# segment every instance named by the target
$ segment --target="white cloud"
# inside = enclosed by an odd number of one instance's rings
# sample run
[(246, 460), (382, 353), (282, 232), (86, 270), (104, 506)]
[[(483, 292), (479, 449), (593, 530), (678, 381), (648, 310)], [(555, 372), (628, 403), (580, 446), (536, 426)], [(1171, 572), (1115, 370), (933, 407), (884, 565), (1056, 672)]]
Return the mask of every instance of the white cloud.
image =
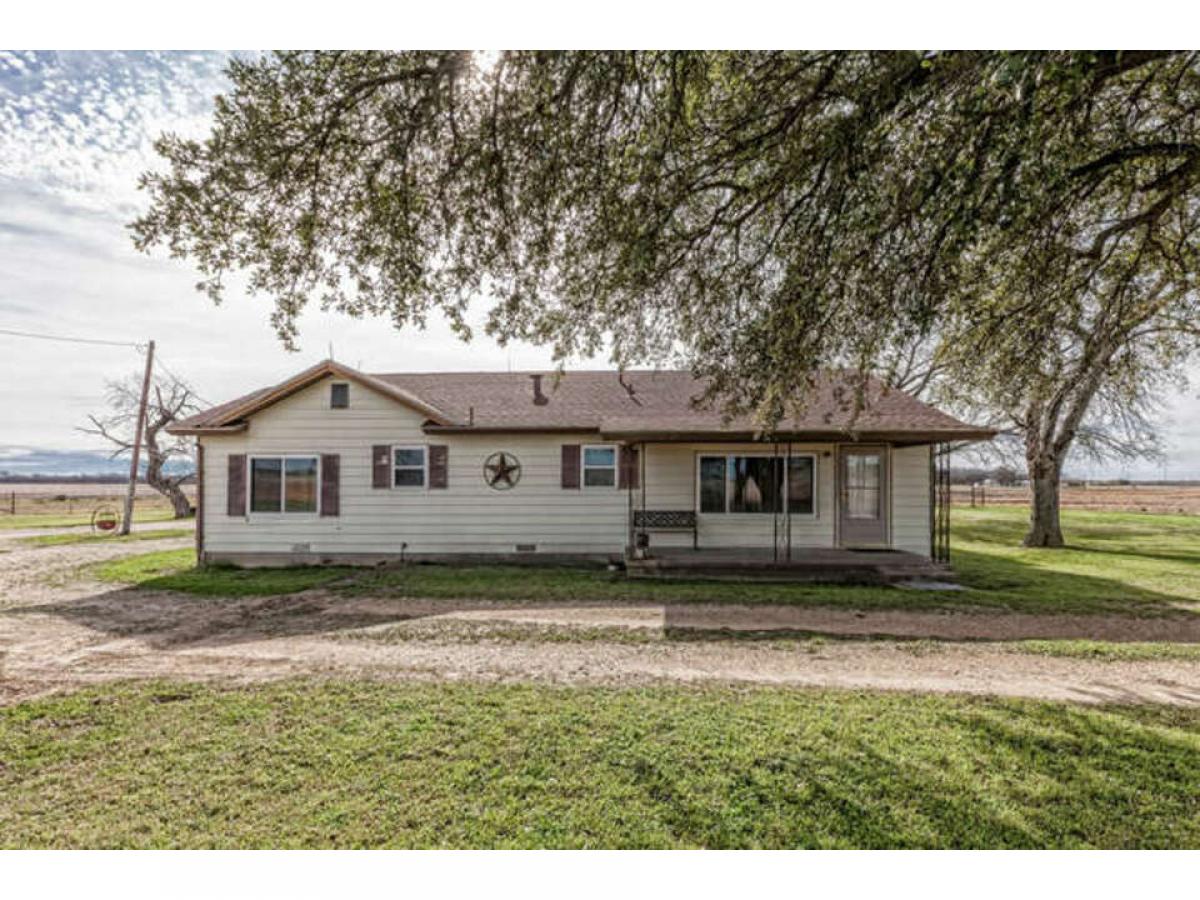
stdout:
[[(0, 237), (0, 327), (106, 339), (141, 341), (154, 337), (165, 365), (192, 381), (201, 395), (215, 403), (285, 377), (334, 351), (336, 358), (371, 371), (536, 368), (550, 366), (550, 352), (523, 344), (506, 350), (480, 334), (469, 347), (457, 339), (443, 321), (432, 319), (427, 331), (395, 331), (385, 319), (357, 320), (313, 308), (301, 318), (301, 353), (284, 352), (268, 325), (269, 301), (232, 290), (225, 304), (216, 308), (194, 289), (196, 275), (185, 264), (135, 252), (124, 227), (140, 204), (135, 182), (140, 171), (158, 164), (150, 144), (162, 130), (203, 134), (213, 95), (222, 89), (224, 54), (9, 54), (0, 55)], [(104, 381), (136, 371), (140, 360), (134, 350), (0, 337), (0, 357), (4, 362), (0, 401), (6, 413), (0, 428), (0, 444), (60, 447), (90, 447), (95, 441), (73, 430), (102, 404)]]

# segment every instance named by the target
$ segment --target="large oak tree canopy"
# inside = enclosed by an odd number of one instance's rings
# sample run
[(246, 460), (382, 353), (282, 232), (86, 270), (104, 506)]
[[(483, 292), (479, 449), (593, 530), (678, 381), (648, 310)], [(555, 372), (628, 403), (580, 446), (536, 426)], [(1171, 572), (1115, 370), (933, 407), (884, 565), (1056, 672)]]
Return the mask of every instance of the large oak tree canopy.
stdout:
[(767, 426), (786, 414), (786, 400), (817, 366), (834, 362), (869, 369), (884, 349), (936, 329), (955, 334), (954, 350), (967, 356), (1004, 346), (1003, 378), (1040, 377), (1039, 335), (1058, 335), (1115, 286), (1191, 325), (1200, 157), (1200, 71), (1195, 53), (1105, 52), (505, 52), (492, 70), (481, 72), (469, 52), (284, 53), (230, 64), (231, 91), (217, 100), (212, 136), (201, 142), (166, 136), (157, 143), (170, 168), (144, 177), (151, 208), (132, 227), (139, 247), (164, 246), (199, 265), (208, 293), (219, 300), (225, 273), (245, 269), (252, 289), (274, 299), (273, 323), (284, 342), (294, 341), (296, 316), (310, 298), (353, 315), (386, 315), (402, 327), (440, 308), (463, 332), (465, 304), (483, 292), (494, 298), (487, 329), (496, 336), (552, 343), (560, 357), (611, 347), (618, 362), (654, 361), (679, 351), (732, 408), (755, 409)]

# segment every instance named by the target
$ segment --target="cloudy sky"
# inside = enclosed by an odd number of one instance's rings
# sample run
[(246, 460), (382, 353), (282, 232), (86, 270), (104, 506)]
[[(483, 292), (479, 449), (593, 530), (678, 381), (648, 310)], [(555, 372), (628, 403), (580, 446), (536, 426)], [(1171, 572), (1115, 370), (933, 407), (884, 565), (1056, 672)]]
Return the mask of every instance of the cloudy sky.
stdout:
[[(155, 338), (164, 365), (188, 379), (203, 397), (215, 403), (288, 375), (334, 352), (335, 358), (370, 371), (537, 368), (549, 366), (549, 351), (527, 345), (501, 348), (482, 335), (467, 347), (438, 322), (425, 331), (398, 332), (383, 320), (359, 321), (311, 310), (301, 322), (301, 353), (283, 351), (268, 324), (269, 300), (231, 293), (223, 306), (215, 307), (192, 287), (197, 279), (186, 264), (135, 252), (124, 227), (144, 202), (135, 187), (138, 173), (157, 164), (150, 144), (161, 131), (203, 135), (213, 96), (223, 89), (224, 53), (52, 53), (0, 52), (0, 328), (134, 342)], [(102, 405), (104, 380), (138, 371), (140, 356), (131, 348), (45, 342), (0, 335), (4, 379), (0, 383), (0, 455), (13, 446), (66, 449), (94, 448), (96, 440), (74, 430)], [(1200, 405), (1193, 390), (1171, 400), (1167, 476), (1200, 478)], [(1163, 475), (1160, 466), (1136, 466), (1131, 470), (1093, 467), (1096, 474)]]
[[(300, 353), (283, 351), (268, 323), (269, 300), (234, 293), (218, 308), (193, 289), (197, 278), (186, 264), (135, 252), (124, 227), (145, 201), (136, 188), (137, 173), (158, 164), (150, 143), (162, 131), (201, 135), (206, 131), (213, 96), (223, 89), (223, 53), (48, 53), (0, 52), (0, 328), (140, 343), (153, 337), (164, 365), (188, 379), (202, 396), (215, 403), (280, 379), (329, 355), (369, 371), (538, 368), (550, 365), (549, 351), (525, 345), (503, 348), (482, 337), (465, 346), (439, 321), (425, 331), (398, 332), (383, 320), (361, 321), (313, 310), (302, 319)], [(46, 342), (0, 335), (0, 352), (6, 376), (0, 384), (0, 403), (5, 411), (0, 444), (72, 449), (95, 446), (95, 440), (74, 430), (102, 403), (104, 380), (140, 370), (135, 349)]]

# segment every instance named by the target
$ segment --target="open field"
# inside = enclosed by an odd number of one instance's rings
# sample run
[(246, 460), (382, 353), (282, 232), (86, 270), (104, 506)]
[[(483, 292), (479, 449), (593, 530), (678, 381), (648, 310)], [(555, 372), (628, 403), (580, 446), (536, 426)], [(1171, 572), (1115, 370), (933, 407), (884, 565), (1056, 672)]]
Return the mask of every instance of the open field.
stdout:
[[(41, 527), (64, 527), (89, 524), (92, 513), (101, 506), (121, 510), (127, 486), (117, 483), (41, 482), (37, 483), (0, 483), (0, 530), (8, 530)], [(138, 484), (136, 490), (135, 521), (156, 521), (171, 518), (172, 509), (166, 499), (145, 484)], [(194, 486), (184, 486), (185, 493), (194, 500)]]
[(0, 844), (10, 847), (980, 847), (1193, 847), (1200, 843), (1200, 711), (1149, 707), (1086, 707), (1025, 701), (851, 692), (669, 687), (623, 689), (458, 685), (391, 685), (296, 681), (225, 689), (179, 682), (114, 686), (0, 708)]
[[(1066, 485), (1061, 489), (1061, 502), (1064, 509), (1103, 511), (1117, 511), (1168, 514), (1200, 515), (1200, 484), (1163, 485), (1151, 484), (1131, 485), (1093, 484), (1088, 486)], [(976, 490), (976, 502), (988, 505), (1017, 506), (1029, 507), (1031, 494), (1028, 488), (987, 486)], [(956, 507), (970, 505), (971, 491), (968, 485), (953, 485), (952, 498)]]
[[(74, 528), (84, 529), (91, 524), (91, 512), (84, 514), (65, 514), (43, 513), (12, 516), (4, 515), (0, 516), (0, 535), (7, 532), (43, 529)], [(167, 506), (155, 507), (138, 505), (135, 509), (133, 520), (136, 523), (166, 522), (174, 520), (173, 511)]]
[(40, 534), (19, 538), (20, 544), (37, 547), (56, 546), (85, 543), (124, 543), (172, 538), (187, 537), (195, 534), (191, 528), (176, 528), (174, 529), (142, 529), (133, 531), (129, 534), (117, 536), (105, 534), (93, 534), (87, 531), (75, 532)]

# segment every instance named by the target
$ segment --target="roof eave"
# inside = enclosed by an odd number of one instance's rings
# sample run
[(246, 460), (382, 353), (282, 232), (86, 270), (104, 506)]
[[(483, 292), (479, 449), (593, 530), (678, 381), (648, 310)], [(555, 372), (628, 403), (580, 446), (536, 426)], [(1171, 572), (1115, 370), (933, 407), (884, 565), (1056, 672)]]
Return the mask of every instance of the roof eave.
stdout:
[(242, 421), (226, 425), (210, 426), (167, 425), (166, 430), (169, 434), (177, 436), (199, 436), (229, 434), (244, 432), (249, 428), (249, 422)]
[(580, 434), (599, 434), (599, 426), (575, 425), (552, 426), (548, 425), (525, 425), (515, 426), (493, 425), (480, 426), (456, 424), (442, 425), (435, 423), (426, 423), (423, 427), (423, 432), (431, 434)]
[(627, 430), (605, 429), (600, 433), (601, 439), (628, 442), (743, 442), (768, 443), (785, 441), (796, 442), (875, 442), (920, 444), (965, 441), (981, 441), (994, 439), (997, 432), (987, 429), (961, 429), (851, 431), (838, 429), (793, 431), (768, 434), (751, 431), (700, 431), (647, 429)]

